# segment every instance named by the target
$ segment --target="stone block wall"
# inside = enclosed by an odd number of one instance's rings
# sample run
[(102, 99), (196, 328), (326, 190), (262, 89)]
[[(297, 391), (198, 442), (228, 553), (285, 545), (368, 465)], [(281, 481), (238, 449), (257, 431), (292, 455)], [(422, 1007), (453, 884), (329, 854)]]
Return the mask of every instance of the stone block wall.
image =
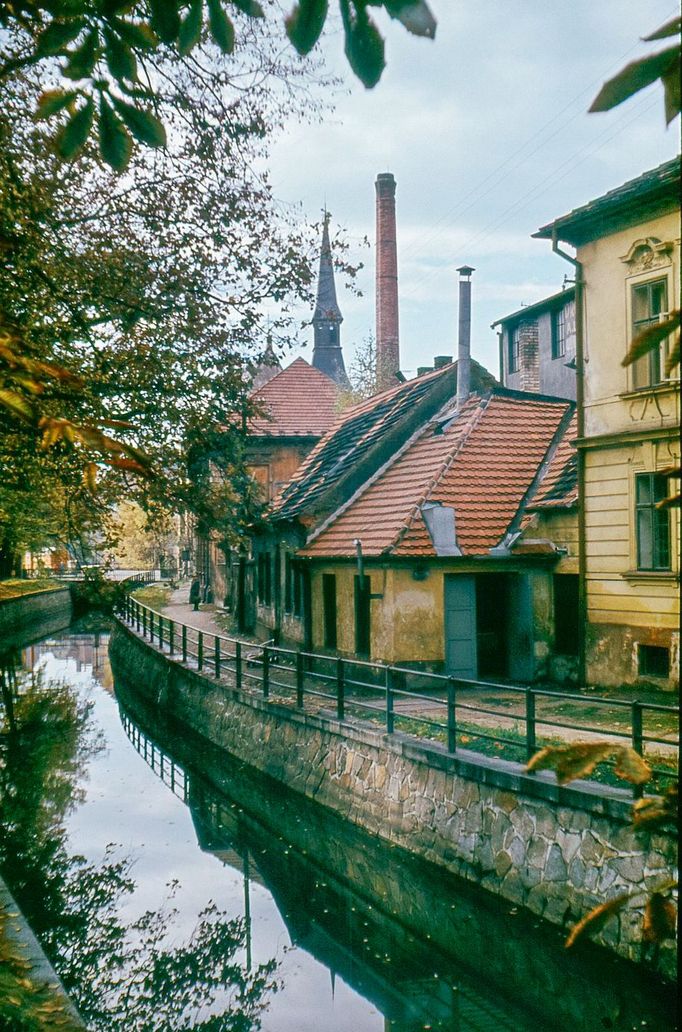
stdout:
[[(126, 629), (117, 629), (112, 642), (112, 662), (165, 712), (249, 764), (369, 831), (483, 887), (561, 927), (571, 925), (594, 906), (625, 891), (654, 890), (667, 882), (676, 863), (676, 837), (661, 833), (635, 833), (630, 822), (631, 803), (623, 790), (590, 785), (559, 787), (552, 774), (527, 775), (518, 764), (462, 753), (452, 757), (441, 746), (398, 734), (391, 736), (353, 723), (301, 712), (234, 690), (163, 656)], [(609, 920), (597, 940), (627, 959), (642, 960), (641, 909), (632, 907)], [(651, 960), (664, 973), (673, 976), (676, 951), (668, 944)]]
[(52, 633), (54, 629), (68, 626), (72, 613), (71, 593), (68, 587), (35, 592), (7, 599), (0, 600), (0, 652), (5, 646), (11, 647), (17, 638), (29, 631), (35, 631), (36, 635)]

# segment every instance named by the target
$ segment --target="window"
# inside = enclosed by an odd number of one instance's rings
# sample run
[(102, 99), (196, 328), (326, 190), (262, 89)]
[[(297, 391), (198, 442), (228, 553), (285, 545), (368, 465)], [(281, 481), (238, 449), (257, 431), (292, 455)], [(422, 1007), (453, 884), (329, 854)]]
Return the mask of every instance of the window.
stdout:
[(333, 324), (329, 324), (328, 331), (328, 338), (330, 344), (338, 344), (337, 327)]
[(361, 577), (357, 575), (354, 578), (355, 628), (355, 650), (357, 655), (368, 659), (370, 655), (371, 632), (370, 628), (371, 614), (371, 581), (369, 576), (365, 575)]
[(336, 649), (337, 643), (337, 618), (336, 595), (336, 576), (333, 574), (323, 574), (323, 611), (324, 633), (324, 644), (325, 648)]
[(668, 648), (656, 646), (639, 644), (638, 649), (638, 671), (640, 675), (652, 676), (665, 678), (669, 677), (670, 671), (670, 657)]
[(293, 571), (291, 555), (286, 552), (285, 559), (285, 579), (284, 608), (286, 613), (291, 613), (293, 610)]
[(508, 353), (508, 371), (511, 373), (518, 371), (520, 362), (520, 326), (516, 325), (509, 333), (508, 342), (509, 355)]
[(551, 320), (551, 349), (552, 359), (557, 359), (566, 356), (567, 322), (567, 310), (566, 305), (552, 311)]
[(270, 606), (272, 602), (272, 566), (270, 554), (265, 553), (258, 554), (258, 600), (261, 605)]
[[(632, 286), (632, 339), (649, 327), (663, 321), (667, 316), (667, 279), (659, 279)], [(666, 340), (659, 347), (644, 355), (633, 364), (633, 385), (636, 390), (660, 384), (664, 376), (666, 348)]]
[(668, 509), (657, 508), (657, 504), (668, 496), (668, 479), (664, 474), (646, 473), (636, 475), (635, 484), (637, 566), (639, 570), (670, 570), (670, 524)]
[(561, 655), (572, 656), (579, 655), (579, 579), (577, 575), (571, 574), (556, 574), (553, 579), (555, 642), (555, 652)]

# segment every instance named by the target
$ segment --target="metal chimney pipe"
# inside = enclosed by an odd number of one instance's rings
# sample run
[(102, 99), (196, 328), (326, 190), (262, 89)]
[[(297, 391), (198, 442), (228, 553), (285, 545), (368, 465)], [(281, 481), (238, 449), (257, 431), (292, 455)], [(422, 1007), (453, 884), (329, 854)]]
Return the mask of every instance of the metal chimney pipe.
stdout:
[(392, 173), (379, 173), (375, 182), (376, 196), (376, 362), (379, 382), (383, 387), (394, 381), (400, 367), (399, 352), (399, 326), (395, 195), (396, 183)]
[(457, 408), (461, 407), (468, 397), (470, 392), (471, 336), (471, 282), (470, 278), (474, 268), (465, 265), (457, 269), (460, 275), (459, 286), (459, 327), (457, 373)]

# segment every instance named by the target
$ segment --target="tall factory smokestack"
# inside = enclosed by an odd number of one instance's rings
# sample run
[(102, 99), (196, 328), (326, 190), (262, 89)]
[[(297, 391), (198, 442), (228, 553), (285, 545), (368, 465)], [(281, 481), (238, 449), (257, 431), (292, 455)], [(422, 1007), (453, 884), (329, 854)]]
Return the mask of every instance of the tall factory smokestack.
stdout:
[(468, 266), (463, 266), (457, 269), (460, 275), (459, 286), (459, 326), (457, 372), (457, 408), (461, 407), (468, 397), (470, 392), (470, 374), (471, 352), (470, 348), (471, 334), (471, 275), (475, 269)]
[(376, 193), (376, 354), (377, 376), (380, 387), (388, 385), (394, 381), (400, 367), (396, 229), (395, 197), (396, 183), (392, 173), (379, 173), (375, 182)]

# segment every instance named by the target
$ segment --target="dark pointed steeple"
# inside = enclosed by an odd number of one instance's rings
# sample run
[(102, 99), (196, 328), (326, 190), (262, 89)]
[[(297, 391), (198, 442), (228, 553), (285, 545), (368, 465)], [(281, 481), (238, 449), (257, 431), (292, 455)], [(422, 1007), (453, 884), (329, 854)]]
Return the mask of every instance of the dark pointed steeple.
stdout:
[(340, 341), (340, 327), (343, 320), (336, 298), (334, 275), (329, 236), (329, 214), (325, 211), (322, 239), (316, 305), (312, 320), (314, 331), (314, 347), (312, 365), (327, 375), (342, 387), (349, 387)]

